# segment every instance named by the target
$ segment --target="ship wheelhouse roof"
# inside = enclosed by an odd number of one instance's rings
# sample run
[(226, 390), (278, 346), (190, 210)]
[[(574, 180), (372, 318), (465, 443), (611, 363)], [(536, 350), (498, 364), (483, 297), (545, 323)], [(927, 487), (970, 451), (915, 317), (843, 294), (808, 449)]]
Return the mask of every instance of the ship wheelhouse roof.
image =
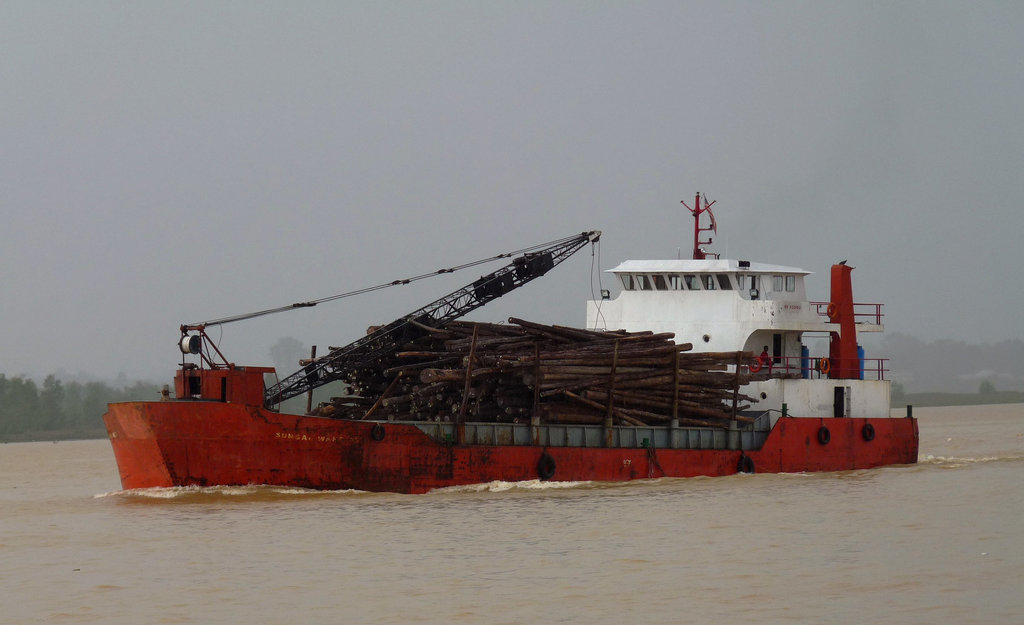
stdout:
[(635, 273), (639, 274), (684, 273), (734, 273), (757, 274), (782, 274), (806, 276), (812, 273), (801, 268), (731, 259), (707, 259), (703, 260), (680, 259), (676, 260), (628, 260), (607, 271), (614, 274)]

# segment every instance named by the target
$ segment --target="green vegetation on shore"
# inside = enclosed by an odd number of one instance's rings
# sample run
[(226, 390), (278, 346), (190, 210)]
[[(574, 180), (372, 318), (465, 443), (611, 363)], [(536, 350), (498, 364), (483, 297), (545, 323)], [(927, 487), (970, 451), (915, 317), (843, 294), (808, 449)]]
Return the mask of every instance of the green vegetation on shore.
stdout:
[(892, 383), (891, 398), (891, 404), (893, 408), (897, 408), (908, 405), (926, 407), (1024, 403), (1024, 392), (1014, 391), (997, 391), (992, 383), (984, 380), (976, 393), (925, 392), (913, 393), (905, 393), (902, 383), (896, 382)]
[(908, 405), (923, 407), (958, 406), (969, 405), (1000, 404), (1024, 403), (1024, 392), (1003, 391), (984, 394), (980, 393), (954, 393), (932, 392), (905, 394), (898, 397), (894, 394), (892, 398), (892, 408), (898, 408)]
[(38, 385), (34, 380), (20, 376), (9, 378), (0, 373), (0, 441), (9, 442), (40, 440), (62, 440), (107, 437), (102, 418), (108, 403), (123, 401), (158, 399), (160, 390), (157, 384), (139, 382), (124, 388), (116, 388), (100, 382), (63, 382), (52, 375), (47, 376), (42, 385)]

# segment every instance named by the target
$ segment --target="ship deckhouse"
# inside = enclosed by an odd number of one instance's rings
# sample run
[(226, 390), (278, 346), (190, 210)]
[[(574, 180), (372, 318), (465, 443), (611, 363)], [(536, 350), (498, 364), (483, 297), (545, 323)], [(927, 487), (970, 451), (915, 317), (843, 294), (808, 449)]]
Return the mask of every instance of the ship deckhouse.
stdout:
[[(850, 283), (852, 268), (842, 262), (832, 266), (830, 301), (809, 301), (804, 280), (811, 272), (795, 267), (740, 260), (721, 259), (703, 249), (702, 232), (717, 231), (709, 203), (701, 207), (699, 194), (695, 201), (694, 258), (673, 260), (628, 260), (609, 270), (621, 291), (613, 300), (607, 290), (600, 301), (587, 301), (587, 328), (612, 330), (672, 332), (677, 343), (690, 343), (694, 352), (751, 352), (757, 361), (745, 366), (752, 375), (744, 392), (761, 399), (753, 409), (774, 412), (788, 409), (801, 414), (826, 414), (843, 417), (876, 417), (889, 415), (889, 382), (884, 380), (885, 360), (865, 358), (857, 342), (858, 332), (882, 332), (882, 305), (854, 303)], [(711, 216), (711, 227), (700, 227), (700, 216), (706, 213)], [(824, 343), (828, 345), (824, 353), (810, 353)]]
[(637, 329), (674, 333), (678, 343), (692, 343), (694, 351), (753, 351), (759, 354), (766, 345), (773, 358), (800, 357), (800, 335), (806, 331), (827, 332), (836, 328), (824, 314), (828, 303), (814, 304), (807, 300), (804, 279), (810, 272), (794, 267), (725, 259), (697, 260), (629, 260), (610, 270), (622, 290), (617, 298), (588, 303), (587, 320), (590, 327)]

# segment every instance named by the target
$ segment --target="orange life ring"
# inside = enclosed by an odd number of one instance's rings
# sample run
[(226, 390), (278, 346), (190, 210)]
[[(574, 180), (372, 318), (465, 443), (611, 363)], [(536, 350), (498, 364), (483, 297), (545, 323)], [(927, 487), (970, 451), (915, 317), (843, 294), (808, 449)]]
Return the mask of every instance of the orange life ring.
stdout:
[(837, 308), (835, 303), (829, 302), (826, 309), (826, 314), (829, 319), (833, 319), (836, 315)]
[(749, 370), (751, 373), (755, 373), (761, 370), (762, 366), (762, 361), (758, 358), (754, 360), (753, 364), (749, 365)]
[(821, 358), (819, 365), (819, 370), (823, 375), (827, 375), (830, 370), (830, 362), (829, 358)]

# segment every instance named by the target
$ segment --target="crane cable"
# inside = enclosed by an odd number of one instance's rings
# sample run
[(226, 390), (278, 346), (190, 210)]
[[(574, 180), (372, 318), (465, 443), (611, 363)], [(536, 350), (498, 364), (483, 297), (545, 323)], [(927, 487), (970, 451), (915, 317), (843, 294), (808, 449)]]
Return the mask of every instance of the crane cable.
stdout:
[(304, 302), (299, 302), (284, 306), (243, 314), (215, 319), (197, 323), (181, 325), (181, 329), (183, 333), (196, 330), (201, 330), (214, 325), (221, 325), (234, 322), (302, 308), (314, 307), (318, 304), (367, 293), (395, 286), (405, 285), (422, 279), (455, 272), (463, 269), (529, 252), (534, 250), (551, 247), (575, 239), (579, 235), (575, 235), (509, 252), (447, 268), (440, 269), (408, 278), (393, 281)]
[[(591, 290), (591, 297), (595, 304), (595, 318), (592, 325), (590, 319), (587, 319), (587, 329), (603, 329), (607, 330), (607, 322), (603, 315), (602, 308), (604, 301), (604, 293), (603, 284), (601, 278), (601, 269), (600, 244), (592, 245), (591, 272), (590, 288)], [(594, 284), (596, 278), (598, 289), (598, 295), (594, 291)]]

